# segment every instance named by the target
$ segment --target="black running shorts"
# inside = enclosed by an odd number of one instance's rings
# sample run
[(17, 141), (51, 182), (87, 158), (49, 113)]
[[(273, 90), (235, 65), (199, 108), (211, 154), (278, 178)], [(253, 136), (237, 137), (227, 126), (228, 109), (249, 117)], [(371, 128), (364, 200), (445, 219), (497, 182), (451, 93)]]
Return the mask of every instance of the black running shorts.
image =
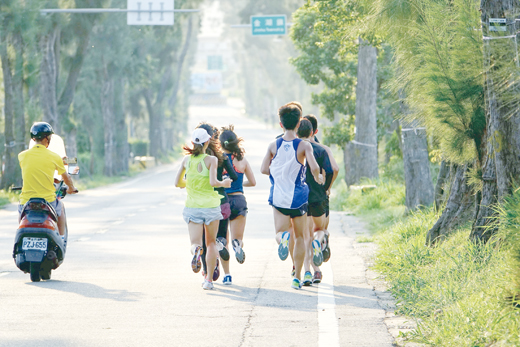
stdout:
[(328, 200), (321, 200), (323, 201), (315, 202), (310, 202), (308, 208), (308, 215), (314, 217), (319, 217), (327, 214), (328, 212)]
[(241, 215), (245, 217), (247, 214), (248, 209), (247, 204), (246, 197), (242, 194), (237, 194), (235, 195), (232, 194), (228, 195), (231, 212), (229, 219), (232, 220), (236, 219), (237, 217)]
[(308, 203), (303, 204), (303, 205), (296, 209), (291, 209), (281, 208), (274, 206), (273, 207), (278, 210), (278, 211), (284, 215), (291, 217), (289, 218), (294, 218), (303, 216), (307, 213), (308, 209)]

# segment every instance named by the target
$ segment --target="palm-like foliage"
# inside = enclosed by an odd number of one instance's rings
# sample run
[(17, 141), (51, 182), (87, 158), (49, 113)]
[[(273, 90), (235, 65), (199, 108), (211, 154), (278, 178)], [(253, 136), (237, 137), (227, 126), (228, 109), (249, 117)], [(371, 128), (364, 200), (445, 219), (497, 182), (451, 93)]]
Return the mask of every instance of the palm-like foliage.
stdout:
[(418, 119), (429, 128), (440, 144), (445, 158), (453, 162), (464, 163), (481, 158), (479, 153), (485, 126), (483, 83), (482, 34), (480, 30), (480, 18), (478, 10), (478, 3), (473, 0), (379, 0), (374, 2), (371, 23), (378, 24), (379, 30), (395, 48), (395, 62), (399, 75), (393, 87), (406, 90), (407, 100), (413, 111), (410, 116)]

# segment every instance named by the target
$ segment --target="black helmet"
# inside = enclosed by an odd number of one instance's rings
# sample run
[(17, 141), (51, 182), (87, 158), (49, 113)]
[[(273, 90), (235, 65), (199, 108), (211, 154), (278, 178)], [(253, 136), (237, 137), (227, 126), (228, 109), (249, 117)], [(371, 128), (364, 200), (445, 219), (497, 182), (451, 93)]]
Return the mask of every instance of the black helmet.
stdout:
[(54, 134), (53, 127), (52, 129), (51, 125), (45, 122), (37, 122), (32, 125), (32, 126), (30, 130), (30, 134), (31, 138), (40, 140), (44, 138), (53, 134)]

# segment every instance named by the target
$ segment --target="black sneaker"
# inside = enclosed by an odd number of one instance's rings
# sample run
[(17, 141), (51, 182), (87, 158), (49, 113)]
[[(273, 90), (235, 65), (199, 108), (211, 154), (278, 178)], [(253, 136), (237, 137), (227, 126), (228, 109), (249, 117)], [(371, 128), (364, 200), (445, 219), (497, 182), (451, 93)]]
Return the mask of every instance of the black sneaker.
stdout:
[(218, 249), (221, 260), (228, 261), (230, 257), (229, 252), (226, 247), (227, 241), (224, 237), (218, 237), (216, 240), (217, 249)]
[(329, 235), (325, 233), (323, 243), (325, 243), (325, 246), (322, 252), (323, 256), (323, 262), (327, 262), (330, 259), (331, 253), (329, 246)]
[(216, 265), (213, 275), (213, 281), (217, 281), (219, 277), (220, 273), (219, 268), (219, 260), (217, 257)]

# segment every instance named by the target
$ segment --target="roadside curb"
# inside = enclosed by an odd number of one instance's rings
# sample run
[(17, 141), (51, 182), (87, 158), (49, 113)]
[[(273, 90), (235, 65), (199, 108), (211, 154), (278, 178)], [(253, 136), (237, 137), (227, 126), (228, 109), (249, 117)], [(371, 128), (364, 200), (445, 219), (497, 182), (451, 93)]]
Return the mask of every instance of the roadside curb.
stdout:
[[(413, 318), (395, 315), (396, 302), (395, 299), (387, 289), (388, 287), (386, 282), (382, 280), (380, 274), (371, 269), (373, 265), (377, 248), (377, 244), (373, 242), (359, 242), (354, 239), (353, 248), (364, 261), (365, 269), (365, 280), (372, 288), (380, 306), (385, 312), (385, 317), (384, 322), (390, 334), (394, 340), (393, 345), (403, 347), (421, 347), (426, 345), (405, 341), (402, 334), (412, 331), (417, 328), (417, 323)], [(354, 224), (354, 230), (356, 237), (364, 239), (370, 238), (371, 234), (360, 219), (352, 214), (345, 213), (341, 215), (341, 224), (343, 233), (347, 234), (347, 228), (351, 229)]]

